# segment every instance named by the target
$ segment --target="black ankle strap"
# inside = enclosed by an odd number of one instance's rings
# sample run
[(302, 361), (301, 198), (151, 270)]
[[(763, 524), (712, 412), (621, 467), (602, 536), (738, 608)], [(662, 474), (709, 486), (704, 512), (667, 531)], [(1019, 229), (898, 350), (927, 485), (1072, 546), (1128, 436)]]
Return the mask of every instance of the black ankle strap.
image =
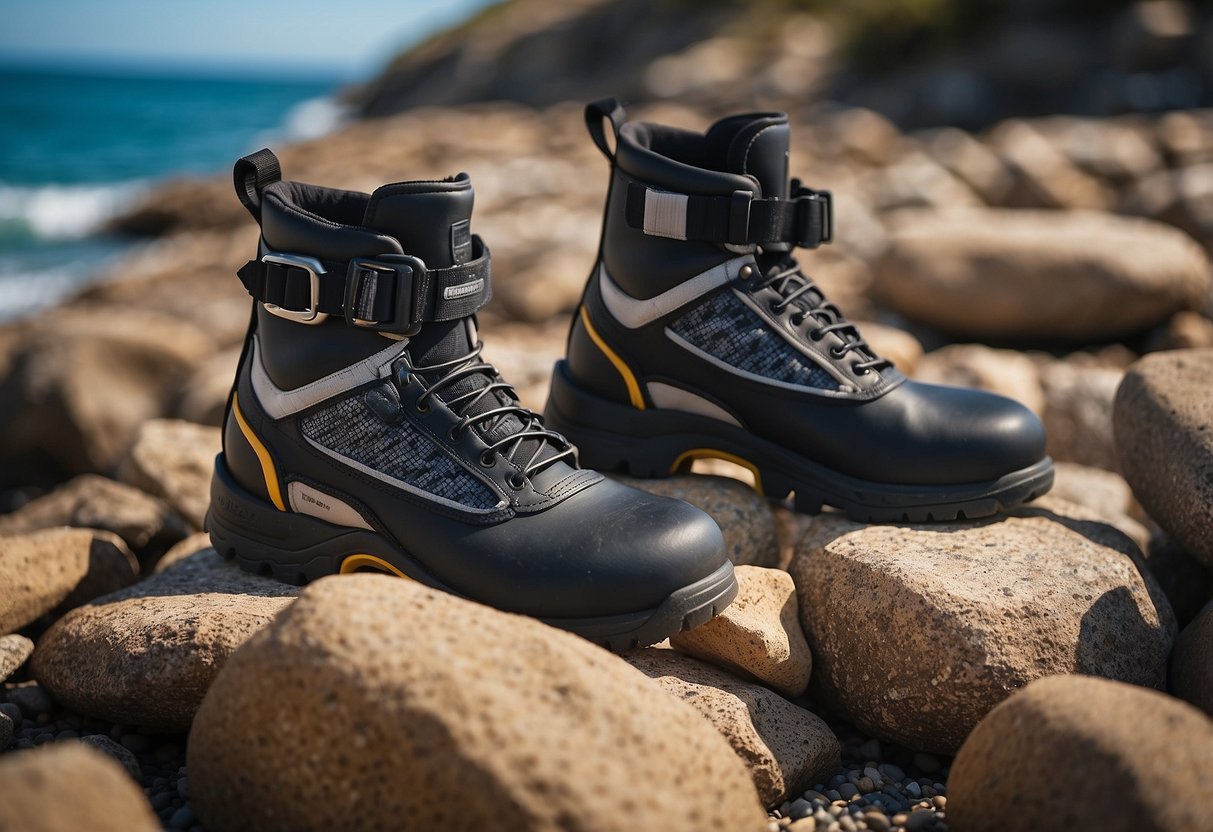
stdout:
[(340, 261), (323, 260), (289, 253), (270, 252), (245, 264), (237, 273), (250, 295), (273, 313), (305, 324), (321, 323), (330, 315), (340, 315), (355, 327), (407, 335), (415, 334), (423, 323), (461, 319), (476, 312), (491, 300), (490, 253), (479, 236), (472, 235), (473, 259), (467, 263), (439, 269), (429, 269), (418, 257), (390, 254)]
[(736, 245), (768, 244), (779, 243), (813, 249), (833, 239), (832, 194), (828, 191), (817, 191), (801, 187), (799, 181), (793, 179), (790, 199), (755, 199), (749, 192), (738, 190), (730, 196), (700, 196), (655, 189), (634, 181), (629, 183), (626, 205), (626, 217), (629, 225), (653, 236)]

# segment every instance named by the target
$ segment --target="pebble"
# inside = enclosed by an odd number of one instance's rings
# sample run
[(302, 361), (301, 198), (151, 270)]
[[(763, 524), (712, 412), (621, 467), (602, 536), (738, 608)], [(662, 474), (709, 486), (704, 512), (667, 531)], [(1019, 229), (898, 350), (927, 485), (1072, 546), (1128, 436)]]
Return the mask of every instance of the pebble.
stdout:
[(879, 832), (887, 832), (891, 827), (891, 823), (889, 818), (883, 814), (878, 812), (870, 812), (863, 816), (865, 822), (869, 829), (876, 830)]
[(0, 752), (6, 749), (12, 744), (15, 732), (15, 724), (6, 714), (0, 713)]
[(787, 827), (789, 832), (816, 832), (818, 823), (814, 817), (806, 817), (794, 822)]
[(169, 827), (173, 829), (187, 829), (194, 824), (196, 817), (192, 808), (188, 806), (183, 806), (174, 812), (169, 821)]
[(918, 809), (911, 813), (905, 821), (904, 825), (907, 832), (916, 832), (923, 829), (935, 820), (936, 816), (934, 812), (928, 809)]
[(845, 783), (839, 787), (838, 792), (843, 799), (850, 800), (859, 795), (861, 788), (851, 783)]
[(803, 798), (799, 798), (792, 802), (787, 813), (788, 817), (795, 819), (803, 818), (812, 814), (814, 808), (811, 802)]
[(886, 781), (899, 782), (906, 778), (905, 772), (900, 768), (890, 763), (883, 763), (878, 766), (878, 770), (881, 775)]
[(18, 706), (23, 714), (32, 719), (41, 714), (47, 713), (55, 706), (49, 695), (39, 686), (34, 684), (10, 688), (7, 692), (9, 701)]
[(905, 791), (914, 798), (918, 798), (922, 796), (922, 787), (916, 782), (912, 781), (906, 785)]
[(869, 776), (865, 776), (859, 779), (858, 788), (860, 792), (867, 794), (878, 790), (873, 780)]
[(21, 710), (17, 705), (10, 702), (0, 703), (0, 713), (8, 717), (16, 727), (21, 727), (23, 720), (23, 716)]
[(182, 799), (186, 799), (188, 796), (188, 781), (186, 777), (182, 776), (177, 780), (176, 789), (178, 794)]

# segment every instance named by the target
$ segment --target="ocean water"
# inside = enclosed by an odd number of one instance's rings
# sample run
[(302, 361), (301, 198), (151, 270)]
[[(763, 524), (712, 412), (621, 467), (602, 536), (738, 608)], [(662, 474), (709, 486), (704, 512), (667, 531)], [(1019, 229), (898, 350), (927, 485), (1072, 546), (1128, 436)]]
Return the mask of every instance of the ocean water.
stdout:
[(86, 282), (131, 243), (101, 234), (105, 221), (134, 203), (160, 178), (185, 174), (203, 175), (228, 170), (237, 157), (262, 146), (321, 135), (339, 125), (344, 115), (332, 96), (338, 86), (337, 82), (69, 73), (0, 67), (0, 320), (15, 318), (50, 305)]

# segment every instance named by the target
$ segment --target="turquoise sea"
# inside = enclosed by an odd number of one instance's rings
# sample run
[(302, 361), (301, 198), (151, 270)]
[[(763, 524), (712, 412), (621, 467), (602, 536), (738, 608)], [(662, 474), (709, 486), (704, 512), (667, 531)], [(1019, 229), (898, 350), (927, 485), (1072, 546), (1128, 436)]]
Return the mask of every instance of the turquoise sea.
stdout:
[(145, 72), (88, 73), (0, 67), (0, 320), (16, 317), (50, 305), (83, 283), (130, 243), (98, 233), (106, 220), (135, 202), (157, 179), (184, 174), (209, 174), (226, 170), (237, 157), (263, 145), (307, 138), (327, 132), (341, 122), (342, 112), (332, 97), (337, 82), (196, 77), (165, 77)]

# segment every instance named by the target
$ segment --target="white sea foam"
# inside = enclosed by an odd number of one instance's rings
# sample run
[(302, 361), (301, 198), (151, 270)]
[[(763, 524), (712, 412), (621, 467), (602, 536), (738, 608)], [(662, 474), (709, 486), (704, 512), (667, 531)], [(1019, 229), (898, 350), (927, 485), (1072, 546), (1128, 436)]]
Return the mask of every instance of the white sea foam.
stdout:
[(129, 208), (146, 187), (145, 183), (135, 182), (77, 185), (52, 184), (36, 186), (12, 185), (0, 182), (0, 223), (22, 225), (31, 236), (48, 240), (82, 238), (98, 230), (106, 220)]
[(334, 98), (328, 96), (307, 99), (295, 105), (289, 110), (279, 131), (281, 137), (289, 141), (299, 141), (317, 138), (332, 132), (347, 122), (350, 116), (350, 109)]

